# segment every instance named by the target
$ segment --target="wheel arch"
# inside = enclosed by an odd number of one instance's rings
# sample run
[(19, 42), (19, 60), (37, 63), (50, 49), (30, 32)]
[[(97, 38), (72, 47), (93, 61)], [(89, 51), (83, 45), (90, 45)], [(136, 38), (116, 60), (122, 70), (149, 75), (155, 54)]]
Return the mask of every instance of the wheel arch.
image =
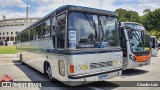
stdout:
[(43, 67), (44, 69), (44, 74), (47, 74), (46, 70), (47, 70), (48, 65), (49, 65), (51, 64), (47, 61), (44, 61)]

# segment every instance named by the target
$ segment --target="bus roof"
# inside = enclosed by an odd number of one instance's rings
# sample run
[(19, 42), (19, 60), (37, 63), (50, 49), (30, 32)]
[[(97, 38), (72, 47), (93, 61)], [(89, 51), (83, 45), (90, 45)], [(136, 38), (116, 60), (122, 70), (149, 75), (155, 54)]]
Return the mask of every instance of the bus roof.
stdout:
[(152, 38), (156, 38), (156, 36), (151, 36)]
[(120, 22), (123, 23), (133, 24), (137, 24), (143, 26), (142, 24), (135, 22)]
[(133, 27), (131, 28), (137, 30), (141, 31), (146, 30), (144, 26), (144, 25), (141, 24), (136, 22), (120, 22), (121, 26), (125, 26), (125, 24), (129, 24), (138, 25), (142, 27), (140, 28), (133, 28)]
[(18, 35), (30, 28), (34, 26), (36, 26), (40, 24), (45, 20), (52, 16), (54, 14), (58, 14), (66, 10), (70, 11), (68, 12), (74, 11), (78, 12), (91, 13), (102, 15), (108, 15), (116, 17), (119, 15), (115, 12), (104, 10), (93, 8), (80, 6), (70, 5), (65, 5), (63, 6), (62, 6), (56, 9), (47, 15), (36, 22), (25, 29), (18, 33)]
[(120, 22), (122, 23), (126, 24), (124, 23), (131, 24), (137, 24), (143, 26), (142, 24), (135, 22)]

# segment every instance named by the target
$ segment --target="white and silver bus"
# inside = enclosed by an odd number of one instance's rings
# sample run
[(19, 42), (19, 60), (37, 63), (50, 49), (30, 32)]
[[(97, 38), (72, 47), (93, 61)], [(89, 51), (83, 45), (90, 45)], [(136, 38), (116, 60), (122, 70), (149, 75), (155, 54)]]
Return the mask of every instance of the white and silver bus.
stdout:
[(158, 52), (158, 39), (157, 41), (156, 36), (151, 36), (151, 42), (152, 50), (152, 54), (153, 56), (157, 56)]
[(150, 37), (147, 33), (143, 25), (139, 24), (140, 23), (130, 22), (121, 22), (119, 23), (120, 29), (119, 28), (120, 32), (121, 47), (123, 51), (123, 70), (130, 69), (145, 65), (149, 65), (151, 60), (151, 52), (150, 41)]
[[(41, 72), (48, 75), (50, 79), (54, 78), (68, 85), (74, 86), (92, 82), (104, 80), (115, 77), (121, 75), (122, 71), (122, 58), (123, 60), (122, 51), (119, 42), (119, 38), (117, 18), (117, 13), (109, 11), (91, 8), (79, 6), (65, 5), (55, 10), (51, 13), (32, 25), (27, 28), (18, 34), (17, 41), (17, 48), (19, 52), (18, 56), (20, 57), (21, 62), (27, 64), (32, 67)], [(71, 82), (75, 80), (77, 82)]]

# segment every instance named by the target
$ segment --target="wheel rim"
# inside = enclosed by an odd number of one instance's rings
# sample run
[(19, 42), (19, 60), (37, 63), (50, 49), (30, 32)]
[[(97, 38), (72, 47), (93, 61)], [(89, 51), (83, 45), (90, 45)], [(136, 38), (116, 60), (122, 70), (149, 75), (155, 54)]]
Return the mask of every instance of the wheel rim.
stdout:
[(50, 79), (52, 78), (52, 71), (50, 67), (50, 65), (47, 70), (47, 73)]

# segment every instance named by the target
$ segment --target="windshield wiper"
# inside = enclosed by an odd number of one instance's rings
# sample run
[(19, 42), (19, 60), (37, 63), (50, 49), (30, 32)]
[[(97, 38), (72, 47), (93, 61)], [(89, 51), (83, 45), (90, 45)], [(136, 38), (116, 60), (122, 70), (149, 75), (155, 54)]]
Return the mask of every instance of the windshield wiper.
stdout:
[[(135, 30), (132, 30), (136, 33), (134, 33), (135, 37), (137, 37), (140, 44), (140, 47), (144, 47), (142, 39), (142, 34), (141, 36), (141, 40), (140, 37)], [(136, 35), (135, 36), (135, 34), (136, 34)]]
[[(104, 38), (104, 30), (101, 19), (100, 22), (102, 33), (103, 34), (102, 41)], [(106, 22), (105, 23), (107, 24), (109, 20), (110, 16), (110, 13), (108, 17), (106, 15)]]
[(95, 31), (95, 35), (96, 37), (95, 36), (96, 40), (97, 42), (97, 34), (96, 25), (95, 27), (96, 23), (88, 17), (90, 17), (90, 15), (84, 14), (84, 15), (89, 23), (89, 24), (94, 31)]
[[(146, 34), (143, 31), (141, 31), (142, 42), (143, 41), (143, 46), (145, 48), (145, 44), (147, 45), (147, 44), (149, 45), (148, 43), (146, 43), (146, 40), (144, 39), (146, 37)], [(143, 37), (142, 36), (143, 36)], [(147, 39), (148, 39), (148, 38)], [(148, 41), (149, 41), (149, 40)]]

